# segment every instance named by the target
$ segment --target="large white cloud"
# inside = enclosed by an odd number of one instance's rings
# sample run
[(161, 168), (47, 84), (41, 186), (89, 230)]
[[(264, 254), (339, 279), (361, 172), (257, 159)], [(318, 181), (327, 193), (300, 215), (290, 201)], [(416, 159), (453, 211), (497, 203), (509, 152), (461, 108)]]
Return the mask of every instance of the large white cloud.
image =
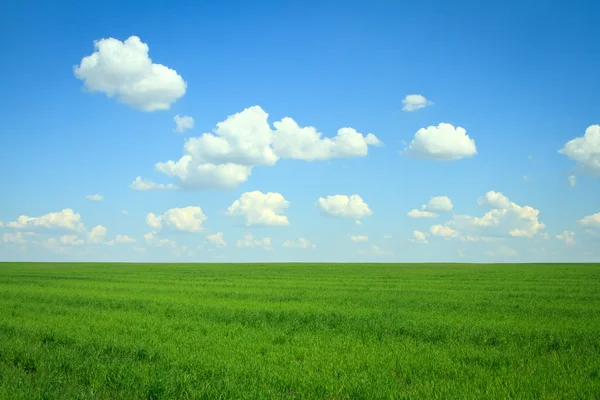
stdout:
[(490, 191), (484, 196), (478, 199), (478, 203), (483, 206), (487, 206), (492, 208), (481, 217), (466, 215), (454, 215), (452, 219), (448, 221), (443, 225), (439, 225), (438, 232), (443, 236), (448, 236), (442, 234), (442, 228), (449, 228), (456, 233), (449, 236), (453, 237), (501, 237), (505, 236), (512, 237), (521, 237), (530, 238), (541, 232), (545, 228), (545, 224), (538, 219), (540, 211), (530, 206), (521, 206), (511, 201), (501, 192)]
[(266, 194), (258, 191), (247, 192), (242, 194), (239, 200), (235, 200), (228, 208), (226, 215), (231, 216), (242, 216), (245, 220), (247, 226), (257, 225), (278, 226), (282, 226), (289, 225), (288, 217), (282, 214), (290, 204), (281, 194), (270, 192)]
[(316, 160), (325, 160), (338, 157), (350, 157), (367, 156), (369, 146), (378, 146), (383, 144), (372, 134), (363, 135), (350, 128), (341, 128), (334, 138), (324, 138), (314, 127), (301, 127), (292, 119), (288, 117), (274, 123), (274, 129), (269, 125), (268, 114), (259, 106), (252, 106), (238, 113), (228, 116), (225, 121), (219, 122), (213, 132), (185, 140), (183, 156), (178, 160), (155, 163), (156, 170), (179, 180), (181, 187), (192, 189), (235, 188), (248, 179), (255, 165), (272, 166), (281, 158), (301, 159), (309, 161)]
[(584, 136), (573, 139), (566, 143), (563, 148), (558, 151), (560, 153), (575, 161), (582, 167), (585, 172), (600, 175), (600, 125), (591, 125), (586, 130)]
[(301, 237), (296, 240), (288, 240), (283, 243), (283, 246), (287, 248), (300, 248), (304, 249), (311, 248), (316, 248), (316, 245), (312, 243), (307, 239), (303, 237)]
[(373, 215), (373, 213), (366, 202), (358, 195), (355, 194), (350, 196), (342, 195), (336, 195), (328, 196), (325, 198), (319, 198), (316, 204), (324, 214), (325, 214), (337, 217), (358, 219)]
[(160, 230), (164, 227), (174, 230), (186, 232), (198, 232), (203, 230), (202, 224), (207, 218), (200, 207), (194, 206), (189, 206), (187, 207), (170, 209), (161, 215), (157, 215), (153, 213), (147, 213), (146, 222), (148, 226), (156, 231)]
[(175, 132), (179, 132), (180, 133), (186, 131), (184, 130), (192, 129), (194, 126), (194, 121), (193, 117), (189, 116), (180, 116), (178, 113), (173, 119), (176, 125), (174, 129)]
[(31, 217), (23, 215), (19, 216), (16, 221), (6, 223), (6, 227), (21, 229), (43, 228), (52, 229), (59, 229), (75, 231), (83, 231), (84, 229), (80, 214), (76, 213), (71, 209), (63, 209), (62, 211), (51, 213), (49, 213), (39, 217)]
[(584, 217), (578, 221), (581, 225), (595, 227), (600, 227), (600, 212), (587, 216)]
[(442, 161), (451, 161), (473, 156), (477, 154), (475, 141), (468, 136), (465, 129), (461, 127), (456, 127), (447, 123), (441, 123), (437, 126), (430, 126), (426, 128), (422, 128), (417, 131), (412, 141), (405, 150), (406, 154), (413, 157), (437, 160)]
[(252, 234), (248, 233), (243, 236), (244, 237), (236, 242), (236, 246), (242, 248), (246, 247), (247, 248), (262, 247), (266, 250), (273, 250), (270, 237), (264, 237), (261, 239), (256, 239)]
[(187, 85), (181, 76), (174, 70), (160, 64), (153, 63), (148, 54), (150, 48), (136, 36), (132, 36), (123, 42), (117, 39), (111, 38), (101, 39), (94, 42), (95, 52), (83, 58), (79, 66), (74, 66), (74, 73), (77, 78), (84, 81), (84, 88), (91, 92), (103, 92), (109, 97), (115, 97), (121, 102), (144, 111), (168, 110), (174, 102), (185, 94)]
[(419, 94), (410, 94), (405, 97), (402, 101), (403, 106), (402, 111), (412, 112), (421, 109), (428, 106), (433, 105), (433, 102), (429, 101), (423, 96)]

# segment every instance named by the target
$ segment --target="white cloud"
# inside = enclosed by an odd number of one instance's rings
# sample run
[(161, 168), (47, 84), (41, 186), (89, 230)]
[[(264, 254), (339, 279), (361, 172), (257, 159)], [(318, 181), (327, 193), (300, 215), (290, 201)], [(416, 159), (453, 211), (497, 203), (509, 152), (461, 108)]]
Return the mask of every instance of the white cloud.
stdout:
[(59, 239), (60, 243), (66, 245), (72, 246), (76, 246), (83, 245), (84, 241), (77, 236), (75, 235), (61, 235)]
[(176, 185), (170, 183), (168, 184), (158, 184), (149, 180), (145, 179), (144, 180), (141, 176), (137, 176), (135, 180), (128, 186), (132, 189), (140, 191), (159, 190), (170, 190), (178, 188)]
[(93, 227), (88, 234), (88, 239), (90, 243), (94, 243), (96, 244), (101, 243), (103, 242), (107, 232), (107, 230), (104, 226), (100, 225), (96, 225), (98, 226)]
[(9, 222), (5, 225), (8, 227), (20, 229), (27, 228), (36, 228), (61, 229), (75, 231), (82, 231), (84, 228), (80, 215), (71, 209), (64, 209), (59, 212), (49, 213), (39, 217), (30, 217), (23, 215), (18, 217), (17, 221)]
[(485, 196), (478, 199), (478, 204), (482, 206), (488, 205), (493, 208), (500, 209), (509, 209), (512, 204), (510, 200), (501, 192), (488, 191)]
[(22, 244), (26, 243), (24, 236), (22, 232), (17, 232), (13, 234), (9, 233), (4, 233), (2, 236), (2, 241), (3, 243)]
[(415, 209), (414, 209), (407, 213), (408, 218), (409, 217), (414, 218), (434, 218), (438, 216), (438, 214), (428, 211), (423, 211)]
[(367, 255), (370, 254), (381, 256), (382, 255), (388, 255), (392, 254), (392, 252), (381, 248), (381, 247), (376, 245), (372, 245), (370, 249), (365, 251), (366, 250), (358, 250), (358, 253)]
[(566, 143), (563, 148), (558, 151), (561, 154), (565, 155), (576, 162), (582, 167), (583, 171), (594, 174), (600, 174), (600, 125), (591, 125), (586, 130), (584, 136), (573, 139)]
[(168, 239), (166, 238), (162, 238), (164, 239), (160, 239), (155, 242), (156, 247), (166, 247), (175, 248), (176, 246), (176, 242), (173, 240)]
[(434, 225), (430, 227), (430, 233), (435, 236), (439, 236), (447, 239), (448, 238), (458, 237), (458, 232), (451, 228), (447, 226), (437, 224), (439, 225)]
[(316, 248), (316, 245), (312, 243), (304, 237), (301, 237), (294, 241), (288, 240), (283, 243), (283, 246), (287, 248), (301, 248), (305, 249), (310, 248)]
[(184, 132), (185, 130), (192, 129), (194, 126), (194, 121), (193, 117), (189, 116), (180, 116), (178, 113), (173, 119), (176, 125), (175, 129), (173, 130), (176, 132)]
[(92, 194), (94, 195), (90, 195), (86, 196), (87, 199), (91, 201), (103, 201), (104, 199), (102, 195), (98, 194)]
[(209, 235), (206, 236), (206, 238), (209, 242), (215, 246), (219, 247), (223, 247), (226, 246), (226, 242), (224, 241), (223, 234), (222, 232), (217, 232), (217, 233)]
[(574, 237), (575, 237), (575, 233), (574, 232), (565, 230), (563, 233), (556, 235), (556, 239), (563, 241), (566, 245), (570, 246), (575, 244), (576, 243)]
[(373, 134), (363, 135), (351, 128), (341, 128), (334, 138), (324, 138), (314, 127), (299, 127), (293, 119), (287, 117), (274, 123), (274, 129), (269, 125), (267, 113), (259, 106), (252, 106), (238, 113), (228, 116), (226, 120), (218, 123), (212, 133), (205, 133), (198, 137), (187, 139), (184, 146), (184, 155), (177, 161), (157, 162), (154, 167), (160, 172), (178, 179), (183, 187), (195, 189), (233, 188), (238, 186), (249, 178), (253, 167), (259, 165), (274, 166), (280, 158), (289, 158), (307, 160), (325, 160), (338, 157), (348, 157), (367, 156), (369, 146), (383, 145)]
[(574, 175), (572, 175), (568, 177), (568, 182), (571, 187), (572, 187), (576, 186), (577, 180), (576, 176)]
[(362, 225), (362, 221), (358, 220), (355, 220), (356, 225), (360, 225), (358, 226)]
[(319, 198), (316, 204), (322, 212), (329, 215), (338, 217), (358, 219), (370, 216), (373, 214), (368, 205), (359, 195), (355, 194), (350, 196), (340, 195), (327, 196), (326, 198)]
[(136, 36), (132, 36), (123, 42), (113, 38), (101, 39), (94, 42), (95, 52), (83, 58), (79, 66), (74, 67), (74, 73), (77, 79), (83, 80), (85, 89), (91, 92), (103, 92), (110, 98), (115, 97), (121, 102), (141, 110), (150, 112), (152, 111), (169, 109), (174, 102), (185, 94), (187, 85), (180, 75), (174, 70), (160, 64), (154, 64), (148, 55), (149, 47)]
[(125, 235), (118, 234), (117, 236), (116, 234), (115, 241), (117, 243), (135, 243), (136, 241), (135, 239)]
[(412, 112), (421, 109), (428, 106), (433, 105), (433, 102), (429, 101), (423, 96), (419, 94), (412, 94), (406, 96), (402, 101), (403, 106), (402, 111)]
[(582, 219), (578, 220), (578, 223), (585, 226), (598, 227), (600, 227), (600, 212), (587, 216), (583, 217)]
[(170, 209), (160, 216), (153, 213), (147, 213), (146, 222), (149, 227), (157, 231), (165, 227), (175, 230), (186, 232), (198, 232), (203, 230), (202, 224), (207, 218), (200, 207), (192, 206)]
[(434, 196), (429, 200), (428, 204), (423, 206), (423, 210), (435, 212), (448, 212), (453, 209), (453, 205), (449, 197), (445, 196)]
[(237, 241), (235, 246), (242, 248), (242, 247), (247, 248), (262, 247), (266, 250), (272, 250), (271, 240), (268, 236), (261, 239), (256, 239), (252, 234), (248, 233), (244, 235), (243, 239)]
[(487, 243), (503, 241), (504, 239), (505, 238), (497, 237), (479, 236), (475, 236), (468, 234), (464, 236), (459, 237), (461, 241), (472, 242), (489, 242)]
[(142, 235), (147, 244), (150, 245), (154, 241), (155, 237), (154, 233), (150, 232)]
[(440, 123), (437, 127), (433, 126), (419, 129), (415, 135), (412, 141), (405, 150), (405, 154), (418, 158), (422, 158), (443, 161), (451, 161), (473, 156), (477, 154), (475, 143), (466, 133), (465, 129), (461, 127), (456, 128), (452, 125), (447, 123)]
[(368, 236), (362, 235), (353, 235), (355, 236), (350, 235), (349, 237), (351, 241), (356, 242), (368, 242)]
[(414, 243), (418, 243), (427, 244), (428, 242), (427, 237), (425, 233), (417, 230), (413, 230), (413, 234), (411, 238), (409, 240)]
[(228, 208), (226, 215), (231, 216), (242, 216), (246, 222), (246, 226), (258, 225), (275, 226), (282, 226), (289, 225), (288, 217), (282, 214), (290, 204), (281, 194), (272, 192), (265, 193), (258, 191), (247, 192), (242, 194), (239, 200), (235, 200)]

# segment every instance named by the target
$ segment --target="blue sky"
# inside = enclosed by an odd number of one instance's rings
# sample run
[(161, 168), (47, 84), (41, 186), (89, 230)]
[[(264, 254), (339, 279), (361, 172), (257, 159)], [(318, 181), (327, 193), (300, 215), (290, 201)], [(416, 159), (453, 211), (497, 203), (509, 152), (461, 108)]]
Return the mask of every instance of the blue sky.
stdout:
[[(0, 189), (0, 260), (179, 261), (409, 261), (495, 262), (500, 261), (600, 261), (600, 77), (600, 38), (596, 18), (600, 11), (598, 2), (351, 1), (179, 2), (57, 2), (10, 1), (0, 15), (1, 70)], [(193, 117), (193, 127), (176, 133), (175, 115)], [(169, 189), (145, 190), (134, 182), (137, 177)], [(239, 119), (223, 123), (221, 132), (216, 125), (239, 113)], [(315, 127), (323, 136), (315, 137), (306, 127)], [(82, 62), (95, 53), (98, 63)], [(99, 193), (101, 201), (87, 199)]]

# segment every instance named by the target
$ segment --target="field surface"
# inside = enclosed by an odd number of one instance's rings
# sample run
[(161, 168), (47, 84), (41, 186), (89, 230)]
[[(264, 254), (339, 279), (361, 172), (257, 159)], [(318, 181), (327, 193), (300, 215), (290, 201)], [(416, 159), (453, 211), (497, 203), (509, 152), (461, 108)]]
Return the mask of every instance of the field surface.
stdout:
[(0, 263), (0, 399), (435, 399), (600, 399), (600, 265), (512, 265), (270, 264), (262, 265), (196, 264), (48, 264)]

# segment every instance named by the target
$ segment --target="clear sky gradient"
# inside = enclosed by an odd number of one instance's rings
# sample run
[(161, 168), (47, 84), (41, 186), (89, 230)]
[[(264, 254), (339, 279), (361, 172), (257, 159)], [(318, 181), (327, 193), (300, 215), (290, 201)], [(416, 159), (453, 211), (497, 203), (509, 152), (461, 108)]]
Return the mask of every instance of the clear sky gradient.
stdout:
[(1, 6), (0, 121), (0, 260), (231, 262), (246, 261), (443, 262), (600, 261), (600, 2), (594, 1), (349, 1), (39, 2), (10, 0)]

